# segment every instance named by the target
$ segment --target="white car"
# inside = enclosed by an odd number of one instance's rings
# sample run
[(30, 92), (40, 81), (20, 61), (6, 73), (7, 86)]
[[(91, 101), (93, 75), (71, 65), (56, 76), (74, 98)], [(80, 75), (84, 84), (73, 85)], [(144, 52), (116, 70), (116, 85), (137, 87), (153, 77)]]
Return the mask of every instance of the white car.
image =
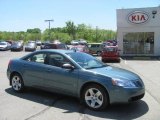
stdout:
[(80, 40), (72, 40), (71, 43), (73, 45), (80, 45), (78, 44), (83, 45), (87, 44), (87, 41), (83, 39), (78, 39)]
[(78, 45), (79, 44), (79, 40), (72, 40), (71, 43), (71, 45)]
[(0, 50), (10, 50), (11, 48), (11, 44), (7, 42), (0, 42)]

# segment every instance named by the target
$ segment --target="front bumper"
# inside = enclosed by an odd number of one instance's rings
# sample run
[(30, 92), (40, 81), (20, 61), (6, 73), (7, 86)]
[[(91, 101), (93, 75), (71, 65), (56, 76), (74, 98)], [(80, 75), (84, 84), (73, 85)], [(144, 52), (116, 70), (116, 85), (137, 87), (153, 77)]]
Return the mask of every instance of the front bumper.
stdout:
[(140, 88), (126, 88), (118, 87), (116, 88), (110, 92), (110, 103), (126, 103), (135, 101), (139, 100), (144, 97), (145, 93), (145, 89), (144, 87)]
[(11, 48), (11, 51), (18, 51), (22, 50), (22, 48)]
[(0, 50), (3, 51), (8, 49), (6, 48), (1, 47)]

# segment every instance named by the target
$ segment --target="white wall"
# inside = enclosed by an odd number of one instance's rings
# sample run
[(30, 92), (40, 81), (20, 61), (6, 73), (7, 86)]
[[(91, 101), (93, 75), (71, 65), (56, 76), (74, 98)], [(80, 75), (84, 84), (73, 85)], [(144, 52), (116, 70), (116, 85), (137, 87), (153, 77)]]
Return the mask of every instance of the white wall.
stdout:
[[(160, 7), (156, 7), (152, 8), (143, 8), (127, 9), (118, 9), (117, 12), (117, 38), (120, 51), (121, 50), (120, 54), (123, 55), (123, 33), (130, 32), (152, 32), (156, 33), (154, 35), (154, 56), (160, 56)], [(142, 24), (134, 24), (129, 22), (128, 19), (128, 15), (132, 12), (134, 11), (143, 11), (147, 13), (148, 13), (149, 17), (148, 21)], [(155, 11), (156, 10), (157, 12), (155, 16), (155, 18), (153, 18), (152, 10), (153, 11)]]

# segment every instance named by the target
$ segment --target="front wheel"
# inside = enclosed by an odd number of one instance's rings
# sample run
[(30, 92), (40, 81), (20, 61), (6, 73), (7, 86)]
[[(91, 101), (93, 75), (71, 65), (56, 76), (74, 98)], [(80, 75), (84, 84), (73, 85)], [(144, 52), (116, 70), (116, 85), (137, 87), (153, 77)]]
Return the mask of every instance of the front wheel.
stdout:
[(92, 84), (84, 88), (82, 95), (83, 102), (87, 105), (86, 106), (93, 110), (101, 110), (106, 108), (109, 104), (108, 95), (107, 93), (102, 86), (96, 84)]
[(22, 92), (24, 89), (24, 84), (22, 78), (19, 74), (14, 74), (11, 79), (12, 89), (17, 92)]

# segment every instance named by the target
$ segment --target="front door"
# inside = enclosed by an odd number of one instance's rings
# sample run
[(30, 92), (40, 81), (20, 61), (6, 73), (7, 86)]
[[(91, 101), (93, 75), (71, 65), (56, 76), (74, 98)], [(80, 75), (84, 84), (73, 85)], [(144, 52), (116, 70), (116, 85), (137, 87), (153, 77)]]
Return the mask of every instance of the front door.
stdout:
[(47, 60), (48, 62), (45, 69), (45, 75), (46, 75), (44, 79), (44, 83), (46, 87), (55, 91), (69, 94), (76, 94), (77, 92), (78, 76), (79, 70), (77, 69), (71, 70), (62, 68), (62, 65), (65, 63), (70, 63), (71, 65), (71, 62), (64, 56), (60, 54), (54, 53), (50, 53), (48, 56), (48, 60)]

